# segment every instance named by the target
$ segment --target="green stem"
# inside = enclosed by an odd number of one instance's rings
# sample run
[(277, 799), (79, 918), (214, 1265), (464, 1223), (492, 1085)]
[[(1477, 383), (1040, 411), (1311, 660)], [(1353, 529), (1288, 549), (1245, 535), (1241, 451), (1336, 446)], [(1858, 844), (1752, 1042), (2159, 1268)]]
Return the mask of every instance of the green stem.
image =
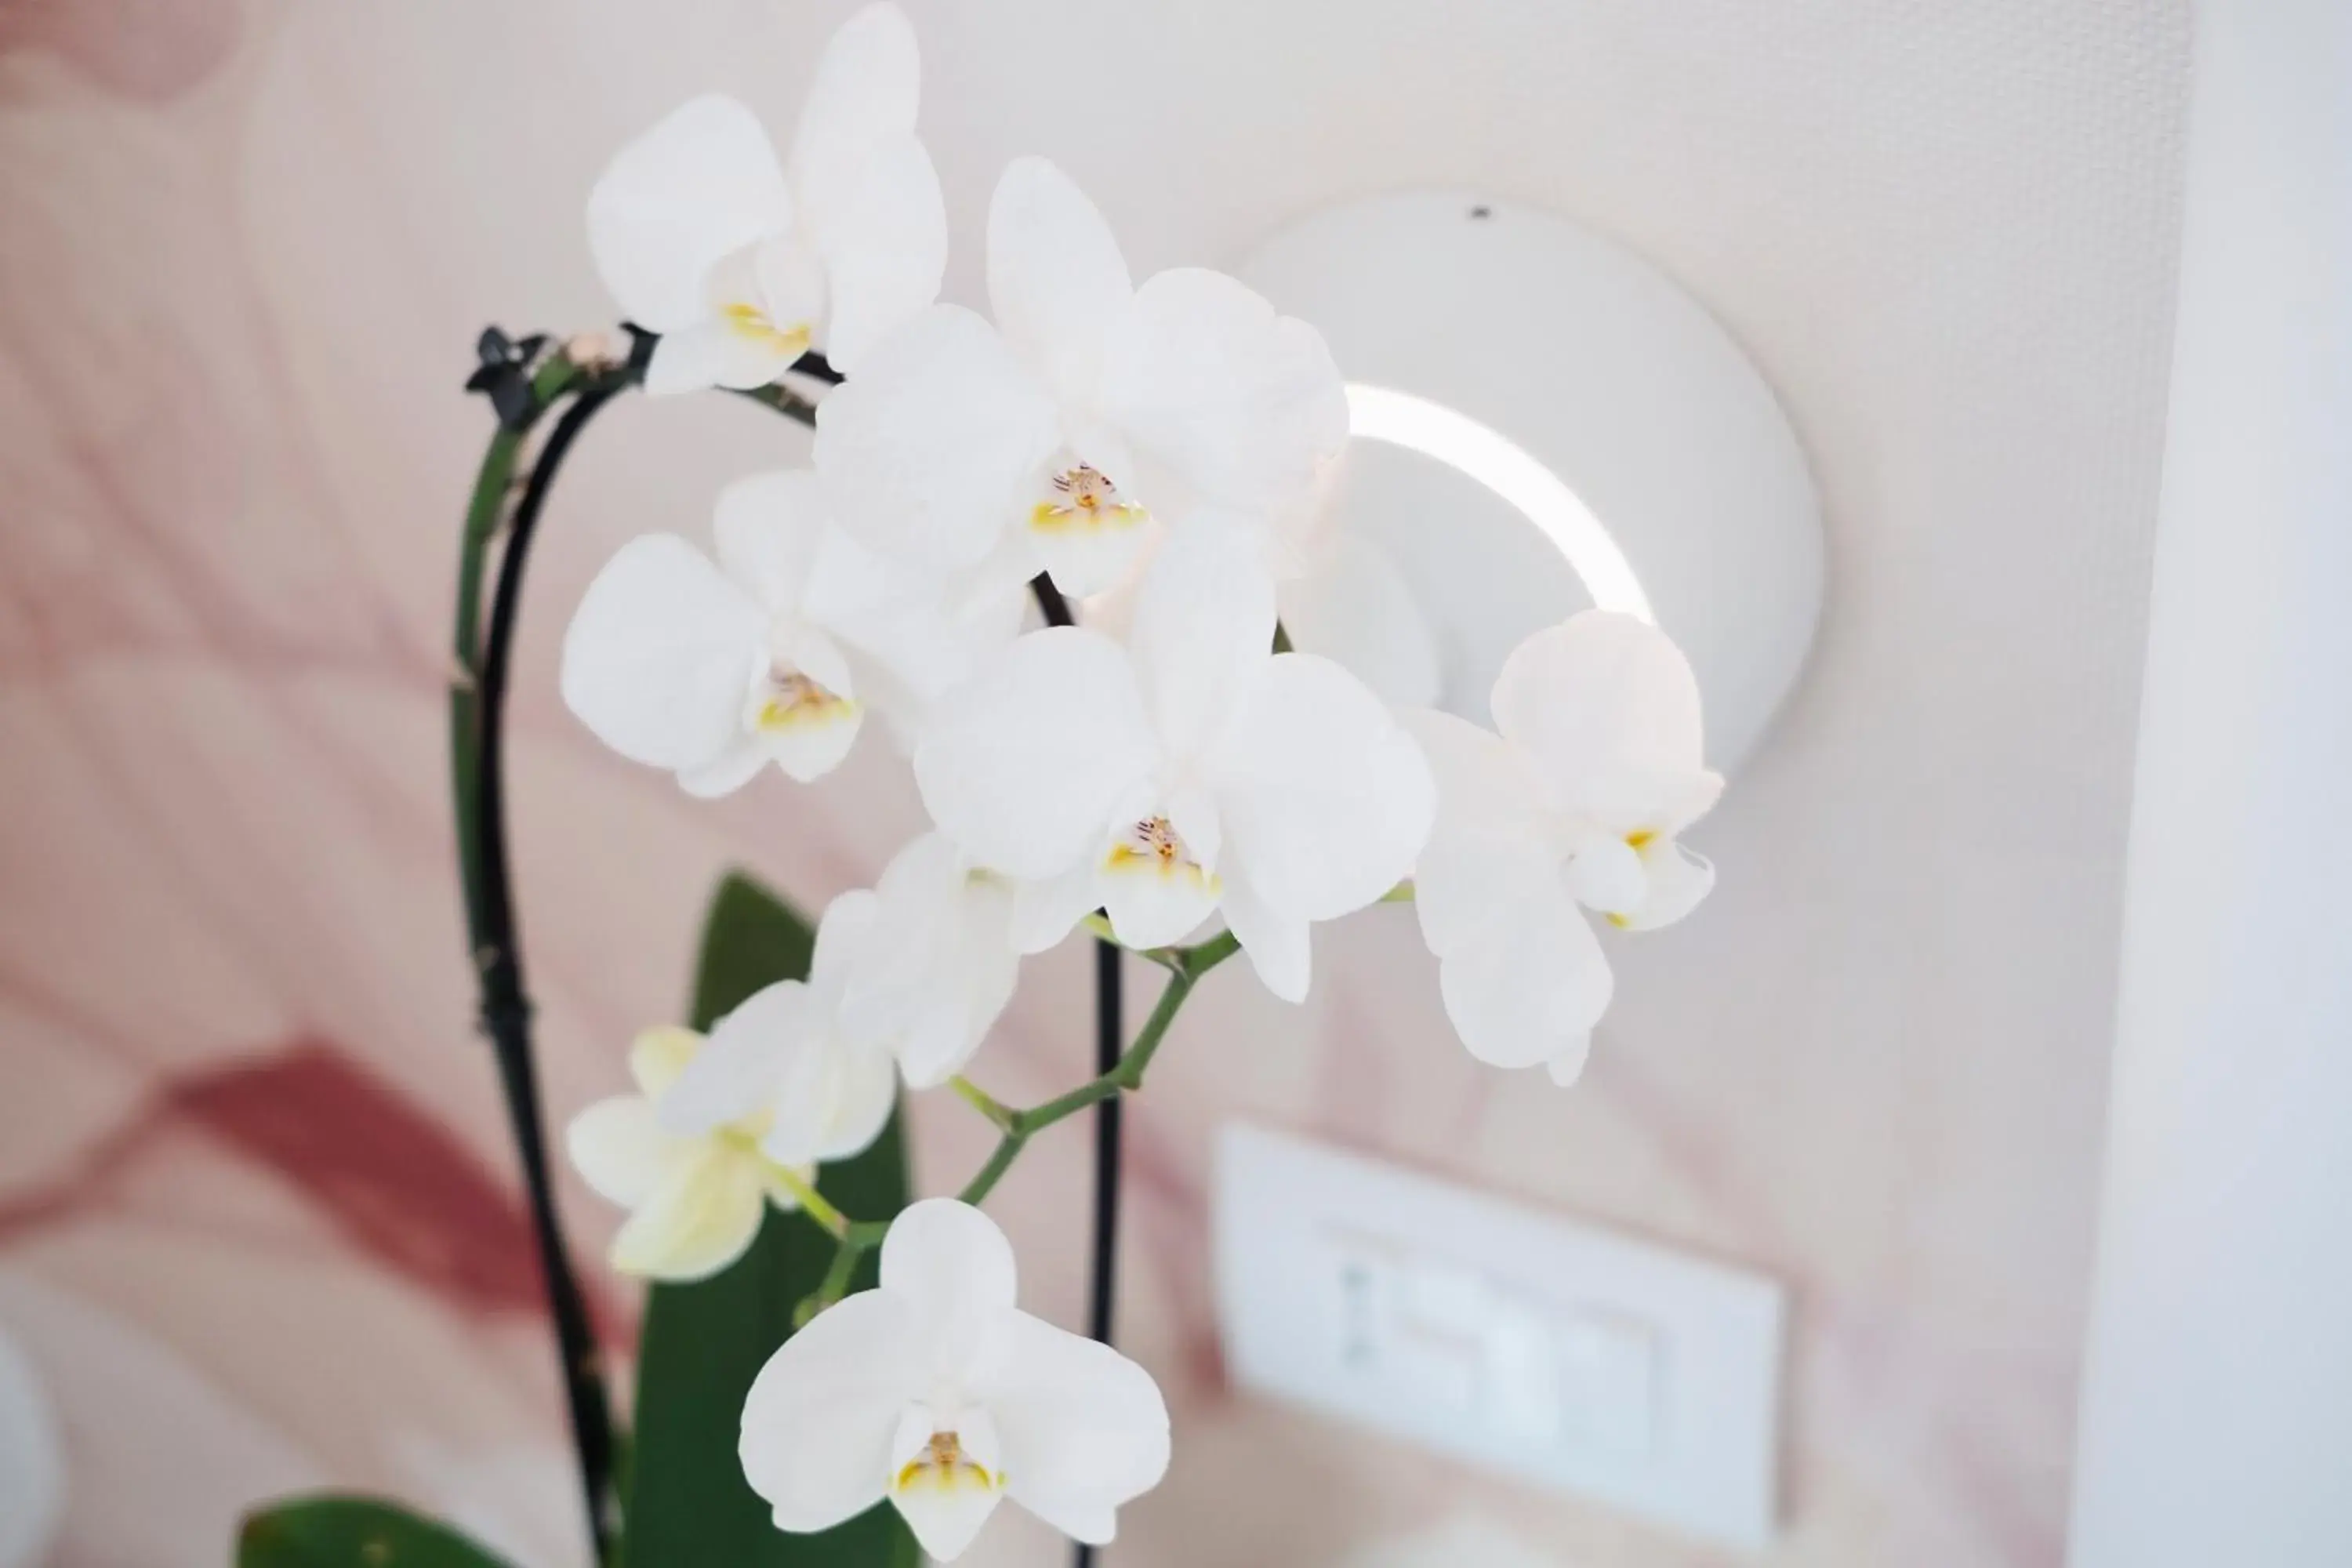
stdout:
[(954, 1091), (1001, 1130), (1009, 1131), (1013, 1128), (1016, 1113), (964, 1077), (957, 1075), (949, 1081)]
[(790, 1194), (809, 1216), (839, 1240), (847, 1243), (852, 1226), (845, 1215), (816, 1189), (815, 1184), (790, 1168), (771, 1163), (768, 1172), (769, 1178)]
[[(1239, 951), (1238, 940), (1229, 931), (1191, 947), (1152, 949), (1145, 954), (1171, 971), (1171, 977), (1152, 1013), (1112, 1069), (1059, 1097), (1026, 1110), (1011, 1109), (961, 1076), (950, 1080), (950, 1087), (1001, 1130), (999, 1142), (984, 1164), (958, 1194), (960, 1201), (978, 1205), (990, 1194), (1037, 1132), (1121, 1092), (1137, 1090), (1174, 1020), (1200, 978)], [(785, 1184), (816, 1222), (841, 1243), (832, 1268), (845, 1280), (857, 1254), (881, 1245), (889, 1228), (888, 1221), (853, 1222), (816, 1194), (808, 1184), (793, 1175)], [(820, 1289), (810, 1315), (830, 1302)]]
[(820, 1312), (842, 1300), (859, 1259), (867, 1248), (844, 1238), (838, 1246), (826, 1273), (816, 1290), (796, 1304), (793, 1313), (793, 1326), (796, 1331), (803, 1327)]
[(1238, 941), (1228, 931), (1190, 949), (1155, 950), (1152, 955), (1171, 969), (1171, 976), (1152, 1013), (1114, 1068), (1076, 1089), (1029, 1110), (1013, 1112), (994, 1152), (959, 1194), (962, 1202), (976, 1205), (982, 1202), (1010, 1168), (1032, 1137), (1047, 1127), (1122, 1092), (1140, 1089), (1145, 1073), (1197, 981), (1238, 950)]

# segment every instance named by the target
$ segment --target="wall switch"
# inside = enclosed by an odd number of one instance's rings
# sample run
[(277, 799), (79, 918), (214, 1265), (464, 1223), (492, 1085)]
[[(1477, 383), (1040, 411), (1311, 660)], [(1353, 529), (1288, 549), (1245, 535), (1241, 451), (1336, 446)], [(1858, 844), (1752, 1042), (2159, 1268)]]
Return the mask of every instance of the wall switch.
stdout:
[(1753, 1550), (1768, 1544), (1775, 1516), (1779, 1384), (1785, 1310), (1782, 1289), (1769, 1279), (1354, 1155), (1244, 1125), (1222, 1130), (1214, 1192), (1219, 1319), (1227, 1363), (1240, 1386), (1319, 1409), (1474, 1463), (1619, 1506), (1711, 1542)]

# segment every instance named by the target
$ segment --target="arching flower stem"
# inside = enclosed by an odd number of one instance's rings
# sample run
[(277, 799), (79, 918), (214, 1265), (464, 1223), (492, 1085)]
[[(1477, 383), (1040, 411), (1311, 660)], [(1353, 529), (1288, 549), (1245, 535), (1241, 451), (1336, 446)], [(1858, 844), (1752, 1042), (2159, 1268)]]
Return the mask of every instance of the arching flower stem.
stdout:
[[(1156, 949), (1143, 954), (1170, 971), (1170, 977), (1152, 1013), (1112, 1068), (1056, 1098), (1024, 1110), (1009, 1107), (961, 1076), (950, 1080), (954, 1091), (1000, 1130), (999, 1142), (986, 1162), (957, 1194), (961, 1202), (977, 1205), (988, 1196), (1037, 1133), (1088, 1108), (1142, 1087), (1145, 1073), (1198, 980), (1240, 950), (1238, 941), (1227, 931), (1192, 946)], [(853, 1222), (795, 1177), (791, 1184), (806, 1215), (837, 1239), (836, 1256), (819, 1291), (801, 1302), (794, 1317), (802, 1322), (842, 1298), (860, 1255), (879, 1246), (887, 1230), (887, 1222)]]

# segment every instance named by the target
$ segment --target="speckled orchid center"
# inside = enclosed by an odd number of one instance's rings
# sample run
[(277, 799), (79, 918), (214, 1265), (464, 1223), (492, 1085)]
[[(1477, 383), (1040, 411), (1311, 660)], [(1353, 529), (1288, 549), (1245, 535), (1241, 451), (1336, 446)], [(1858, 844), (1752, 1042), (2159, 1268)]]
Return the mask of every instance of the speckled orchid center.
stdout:
[(1032, 509), (1031, 526), (1050, 531), (1085, 530), (1133, 527), (1148, 516), (1144, 508), (1122, 499), (1115, 483), (1098, 469), (1082, 462), (1054, 474), (1050, 481), (1051, 494)]
[(1171, 880), (1182, 879), (1213, 892), (1219, 885), (1216, 875), (1194, 858), (1167, 816), (1155, 816), (1133, 821), (1114, 833), (1105, 861), (1106, 869), (1115, 873), (1150, 875)]
[(964, 1454), (961, 1436), (955, 1431), (933, 1431), (916, 1456), (899, 1468), (893, 1482), (893, 1489), (901, 1493), (922, 1488), (950, 1492), (965, 1487), (992, 1492), (1003, 1487), (1003, 1474), (993, 1471)]
[(846, 719), (856, 711), (856, 702), (829, 689), (819, 681), (797, 669), (777, 663), (771, 669), (753, 694), (751, 727), (763, 733), (775, 734)]

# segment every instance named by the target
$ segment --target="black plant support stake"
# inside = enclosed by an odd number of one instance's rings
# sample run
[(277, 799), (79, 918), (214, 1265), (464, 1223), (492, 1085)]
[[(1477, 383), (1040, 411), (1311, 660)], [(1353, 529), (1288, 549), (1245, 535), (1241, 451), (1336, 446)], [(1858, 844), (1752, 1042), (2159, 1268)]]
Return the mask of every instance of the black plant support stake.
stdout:
[[(1087, 1331), (1090, 1337), (1108, 1345), (1113, 1341), (1116, 1296), (1116, 1259), (1122, 1160), (1121, 1096), (1110, 1096), (1095, 1107), (1094, 1203), (1090, 1258)], [(1096, 949), (1097, 1045), (1095, 1071), (1107, 1074), (1118, 1067), (1124, 1040), (1121, 949), (1114, 942), (1097, 939)], [(1071, 626), (1074, 617), (1066, 600), (1047, 576), (1040, 574), (1030, 586), (1045, 619), (1052, 626)], [(1080, 1542), (1074, 1552), (1076, 1568), (1093, 1568), (1095, 1547)]]

